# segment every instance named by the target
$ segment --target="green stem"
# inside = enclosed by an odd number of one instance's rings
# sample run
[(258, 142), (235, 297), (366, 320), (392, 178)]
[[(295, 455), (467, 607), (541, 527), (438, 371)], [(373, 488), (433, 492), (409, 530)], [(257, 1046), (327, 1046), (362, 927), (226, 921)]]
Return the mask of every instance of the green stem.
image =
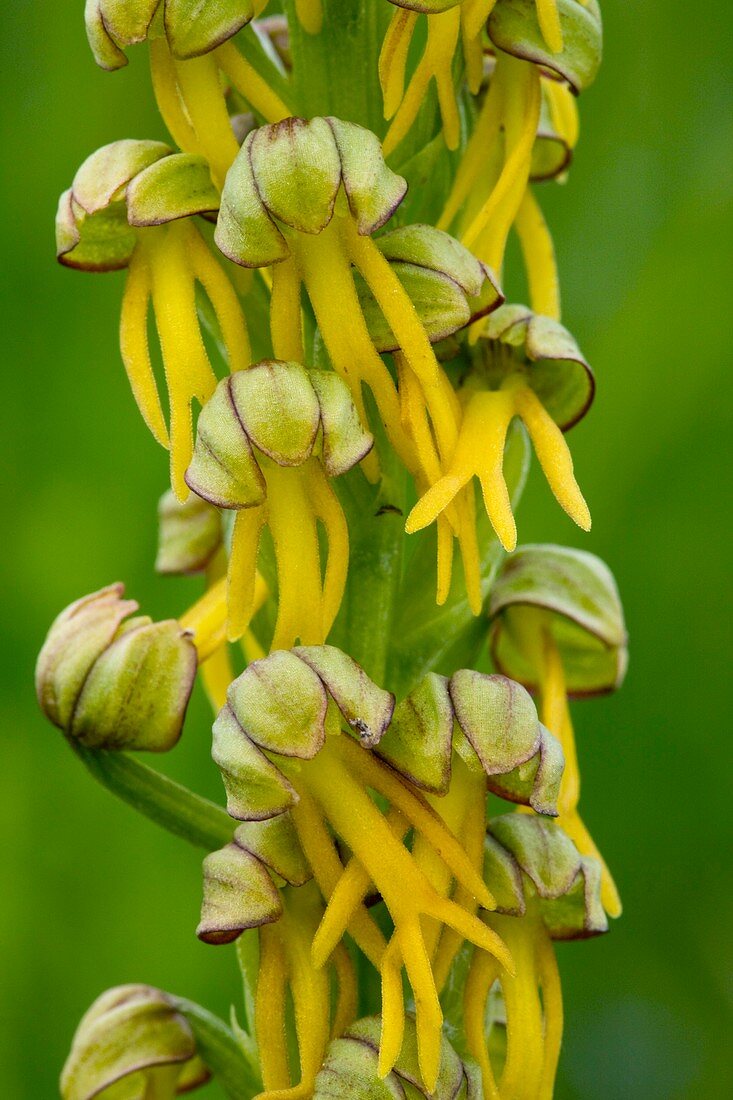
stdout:
[(156, 823), (176, 835), (199, 847), (212, 851), (230, 842), (234, 825), (225, 810), (125, 753), (88, 749), (72, 741), (73, 749), (96, 780), (119, 798)]
[(202, 1007), (184, 998), (171, 997), (174, 1006), (185, 1017), (192, 1029), (200, 1057), (212, 1072), (230, 1100), (249, 1100), (262, 1089), (261, 1083), (253, 1072), (230, 1028), (220, 1019)]

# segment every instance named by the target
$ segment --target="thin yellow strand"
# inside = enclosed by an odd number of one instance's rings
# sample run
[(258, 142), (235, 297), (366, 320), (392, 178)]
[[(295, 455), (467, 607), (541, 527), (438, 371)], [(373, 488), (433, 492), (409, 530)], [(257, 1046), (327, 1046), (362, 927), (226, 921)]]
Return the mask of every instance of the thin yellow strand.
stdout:
[(137, 246), (134, 251), (129, 265), (122, 302), (120, 322), (120, 349), (127, 376), (136, 402), (146, 424), (156, 440), (165, 448), (169, 447), (169, 438), (149, 352), (147, 326), (147, 319), (152, 287), (151, 275), (144, 248)]
[(230, 280), (211, 252), (197, 228), (192, 223), (186, 223), (186, 240), (194, 275), (203, 287), (213, 307), (219, 326), (231, 373), (245, 368), (251, 364), (251, 349), (245, 320), (238, 297)]
[(261, 115), (270, 124), (292, 116), (292, 112), (243, 56), (231, 40), (218, 47), (214, 54), (216, 61), (231, 83), (257, 114)]
[(560, 289), (553, 241), (540, 207), (530, 188), (527, 187), (513, 224), (519, 239), (527, 274), (531, 307), (535, 313), (559, 320), (561, 315)]
[(535, 0), (540, 28), (544, 39), (549, 49), (556, 54), (561, 52), (563, 48), (563, 35), (556, 0)]
[(255, 612), (257, 561), (261, 532), (267, 517), (267, 505), (252, 507), (237, 512), (234, 522), (227, 580), (227, 602), (228, 612), (226, 626), (226, 636), (229, 641), (237, 641), (246, 631)]
[(291, 258), (273, 266), (272, 275), (270, 310), (270, 321), (271, 335), (274, 354), (277, 359), (302, 363), (304, 359), (302, 328), (302, 315), (300, 295), (301, 281), (296, 265)]
[(418, 12), (397, 7), (393, 13), (384, 39), (379, 58), (378, 69), (384, 104), (384, 117), (389, 120), (398, 108), (403, 96), (406, 65), (410, 45), (418, 18)]

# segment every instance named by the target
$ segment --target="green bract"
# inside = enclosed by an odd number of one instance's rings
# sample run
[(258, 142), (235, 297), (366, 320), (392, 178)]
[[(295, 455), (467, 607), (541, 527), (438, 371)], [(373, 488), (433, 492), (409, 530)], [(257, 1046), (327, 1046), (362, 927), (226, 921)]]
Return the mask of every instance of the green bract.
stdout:
[(90, 748), (166, 751), (178, 741), (197, 668), (196, 647), (174, 619), (156, 623), (142, 616), (123, 621), (139, 607), (135, 601), (123, 600), (124, 586), (118, 583), (77, 601), (64, 610), (52, 624), (36, 665), (36, 687), (39, 703), (47, 717), (73, 739)]
[(87, 158), (76, 173), (72, 186), (60, 196), (56, 222), (57, 258), (66, 266), (89, 271), (111, 271), (128, 266), (137, 241), (136, 228), (158, 225), (218, 208), (219, 196), (211, 181), (206, 161), (198, 155), (177, 153), (163, 143), (154, 141), (122, 140), (102, 147)]
[(627, 640), (622, 609), (614, 579), (606, 565), (597, 557), (586, 552), (553, 545), (530, 545), (520, 548), (502, 564), (489, 600), (489, 614), (492, 620), (490, 643), (494, 662), (502, 671), (534, 689), (538, 686), (536, 668), (527, 649), (526, 636), (537, 628), (537, 611), (543, 616), (540, 622), (550, 629), (561, 655), (568, 691), (575, 695), (590, 695), (614, 690), (622, 683), (627, 661)]
[(593, 82), (600, 66), (602, 51), (602, 28), (600, 11), (596, 0), (587, 0), (586, 4), (577, 0), (556, 0), (563, 39), (563, 50), (555, 54), (548, 46), (540, 29), (535, 0), (498, 0), (489, 18), (488, 25), (489, 36), (494, 45), (512, 55), (545, 67), (565, 79), (576, 93), (581, 92)]
[(63, 1100), (91, 1100), (95, 1098), (114, 1100), (153, 1095), (170, 1096), (190, 1091), (207, 1082), (210, 1073), (197, 1054), (197, 1045), (191, 1026), (166, 993), (145, 985), (124, 985), (106, 991), (92, 1005), (79, 1024), (61, 1078), (60, 1087)]
[(362, 428), (347, 387), (336, 374), (324, 371), (308, 370), (297, 363), (265, 360), (247, 370), (237, 372), (221, 381), (199, 417), (193, 459), (186, 473), (186, 482), (196, 494), (219, 507), (238, 509), (262, 503), (266, 496), (266, 485), (259, 463), (268, 459), (283, 467), (303, 465), (313, 454), (318, 456), (329, 476), (338, 476), (359, 462), (373, 445), (373, 438)]
[(385, 223), (405, 196), (406, 181), (386, 167), (377, 136), (360, 126), (331, 117), (310, 119), (292, 118), (259, 129), (248, 135), (229, 173), (223, 189), (215, 239), (223, 254), (244, 267), (262, 267), (284, 260), (290, 253), (286, 238), (289, 230), (312, 234), (320, 233), (331, 222), (341, 187), (360, 234), (370, 234)]

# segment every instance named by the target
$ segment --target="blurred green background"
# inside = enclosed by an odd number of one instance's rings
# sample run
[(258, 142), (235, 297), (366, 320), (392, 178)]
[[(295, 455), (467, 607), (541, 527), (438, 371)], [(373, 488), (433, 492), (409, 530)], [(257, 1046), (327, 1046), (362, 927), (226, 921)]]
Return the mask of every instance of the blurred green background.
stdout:
[[(600, 399), (571, 439), (579, 477), (594, 512), (594, 532), (585, 539), (565, 519), (534, 470), (519, 515), (521, 540), (555, 540), (590, 548), (610, 562), (622, 590), (632, 642), (629, 678), (619, 696), (576, 706), (587, 820), (615, 872), (625, 901), (625, 915), (607, 938), (559, 948), (566, 989), (567, 1035), (557, 1096), (562, 1100), (665, 1100), (731, 1097), (729, 932), (733, 919), (725, 853), (731, 838), (725, 784), (730, 738), (726, 714), (731, 624), (726, 434), (731, 406), (731, 19), (726, 0), (647, 0), (641, 3), (605, 0), (606, 52), (601, 78), (582, 100), (583, 136), (568, 187), (549, 187), (543, 196), (556, 239), (564, 288), (565, 318), (596, 369)], [(91, 782), (58, 735), (37, 715), (32, 686), (33, 661), (52, 616), (71, 599), (119, 578), (153, 615), (177, 614), (194, 597), (195, 584), (154, 578), (155, 504), (166, 477), (166, 460), (138, 420), (115, 345), (122, 276), (84, 277), (55, 266), (52, 219), (58, 195), (88, 152), (115, 137), (161, 137), (140, 49), (126, 71), (108, 76), (94, 67), (84, 36), (81, 0), (3, 4), (2, 57), (3, 383), (2, 393), (3, 601), (0, 679), (2, 885), (0, 889), (0, 1094), (14, 1100), (42, 1100), (56, 1096), (56, 1078), (78, 1018), (101, 989), (123, 981), (145, 981), (197, 999), (224, 1015), (239, 992), (231, 950), (206, 948), (193, 938), (200, 893), (200, 855), (138, 818)], [(217, 798), (220, 784), (208, 755), (207, 712), (198, 699), (182, 746), (164, 766)]]

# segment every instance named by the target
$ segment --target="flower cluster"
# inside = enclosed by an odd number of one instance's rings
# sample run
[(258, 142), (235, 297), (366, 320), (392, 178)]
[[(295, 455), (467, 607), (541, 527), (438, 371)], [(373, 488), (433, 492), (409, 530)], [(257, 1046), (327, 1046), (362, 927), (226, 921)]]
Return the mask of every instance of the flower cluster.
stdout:
[[(199, 577), (204, 590), (172, 619), (152, 623), (116, 584), (74, 602), (54, 621), (36, 666), (38, 702), (95, 777), (149, 818), (205, 850), (199, 939), (220, 947), (234, 943), (245, 987), (244, 1020), (227, 1025), (186, 1000), (143, 986), (120, 987), (100, 996), (80, 1024), (61, 1082), (64, 1100), (128, 1094), (171, 1098), (215, 1076), (234, 1100), (388, 1096), (543, 1100), (552, 1094), (562, 1035), (562, 1001), (553, 941), (597, 936), (622, 907), (613, 880), (578, 812), (580, 780), (569, 701), (618, 688), (626, 667), (626, 634), (618, 594), (608, 568), (590, 553), (544, 545), (518, 547), (514, 513), (531, 447), (559, 504), (583, 531), (591, 527), (565, 434), (588, 413), (595, 391), (594, 373), (562, 323), (554, 245), (531, 185), (566, 178), (578, 134), (576, 98), (593, 80), (600, 60), (601, 30), (596, 0), (389, 0), (352, 3), (348, 20), (335, 0), (286, 0), (286, 14), (263, 19), (264, 0), (87, 0), (85, 26), (96, 62), (110, 71), (125, 65), (127, 48), (146, 41), (156, 98), (171, 141), (119, 140), (88, 156), (59, 202), (56, 249), (62, 265), (90, 272), (126, 271), (120, 326), (121, 355), (135, 400), (153, 437), (170, 452), (170, 484), (159, 503), (158, 574)], [(212, 757), (224, 783), (225, 809), (166, 778), (129, 754), (174, 748), (197, 673), (213, 707)], [(502, 288), (510, 231), (520, 240), (530, 305), (507, 304)]]

